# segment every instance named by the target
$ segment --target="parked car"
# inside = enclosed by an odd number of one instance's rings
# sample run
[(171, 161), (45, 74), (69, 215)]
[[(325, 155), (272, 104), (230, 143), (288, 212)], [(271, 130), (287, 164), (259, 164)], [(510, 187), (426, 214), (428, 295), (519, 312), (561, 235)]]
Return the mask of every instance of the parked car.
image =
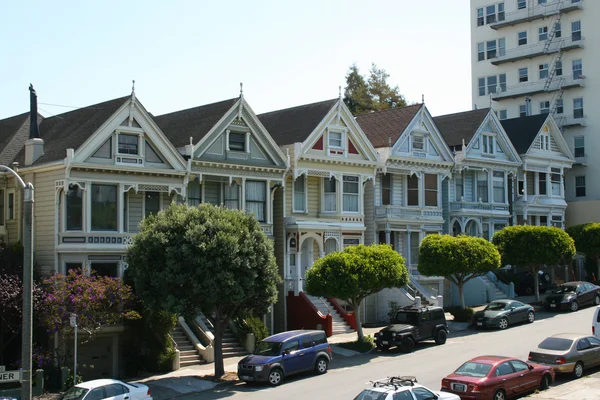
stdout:
[(506, 329), (510, 325), (522, 322), (534, 323), (535, 317), (535, 309), (530, 305), (515, 300), (505, 299), (500, 300), (495, 300), (490, 303), (482, 310), (475, 313), (472, 318), (472, 325), (477, 328), (488, 327), (493, 327), (501, 329)]
[(313, 370), (318, 374), (323, 374), (327, 372), (328, 366), (332, 358), (332, 352), (327, 340), (325, 332), (318, 330), (296, 330), (279, 333), (266, 338), (258, 343), (252, 355), (243, 358), (238, 364), (238, 377), (241, 381), (250, 382), (267, 382), (272, 386), (277, 386), (283, 381), (284, 377), (305, 371)]
[(449, 393), (436, 392), (421, 385), (417, 381), (415, 377), (409, 376), (402, 376), (400, 377), (393, 377), (371, 382), (372, 387), (364, 390), (355, 397), (354, 400), (413, 400), (415, 399), (460, 400), (459, 396)]
[[(534, 294), (534, 278), (532, 274), (526, 271), (519, 271), (514, 274), (516, 280), (516, 284), (515, 291), (520, 295), (530, 295)], [(552, 283), (550, 274), (546, 272), (540, 270), (538, 273), (538, 283), (539, 293), (544, 293), (551, 288)]]
[(592, 334), (596, 336), (595, 337), (600, 339), (600, 306), (597, 306), (592, 320)]
[(600, 287), (588, 282), (575, 281), (562, 284), (556, 288), (553, 292), (546, 297), (544, 305), (547, 310), (560, 310), (564, 309), (572, 311), (577, 311), (581, 306), (592, 305), (600, 306)]
[(140, 383), (126, 383), (118, 380), (110, 379), (98, 379), (77, 384), (60, 396), (59, 400), (99, 400), (103, 399), (126, 400), (152, 400), (149, 387)]
[(413, 305), (405, 307), (396, 313), (396, 317), (392, 324), (384, 328), (375, 334), (376, 344), (379, 349), (385, 351), (394, 346), (399, 346), (403, 352), (413, 352), (416, 343), (431, 339), (435, 340), (436, 344), (440, 345), (445, 343), (449, 332), (443, 308), (435, 306), (423, 307), (417, 307)]
[(529, 360), (544, 365), (550, 366), (558, 373), (571, 373), (575, 378), (579, 378), (583, 375), (584, 369), (600, 365), (600, 339), (595, 337), (576, 333), (562, 333), (547, 338), (538, 345), (537, 349), (529, 353)]
[(537, 389), (545, 391), (554, 380), (555, 374), (551, 367), (525, 362), (515, 358), (498, 356), (480, 356), (466, 362), (451, 374), (442, 379), (441, 390), (459, 395), (461, 399), (484, 399), (503, 400), (521, 394), (535, 391)]

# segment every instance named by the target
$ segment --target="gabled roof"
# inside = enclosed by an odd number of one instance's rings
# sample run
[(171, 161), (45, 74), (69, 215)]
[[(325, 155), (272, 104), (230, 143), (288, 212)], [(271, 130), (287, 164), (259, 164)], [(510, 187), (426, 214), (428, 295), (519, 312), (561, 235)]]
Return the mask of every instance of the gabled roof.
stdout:
[(305, 141), (336, 103), (339, 99), (334, 99), (271, 112), (258, 115), (258, 118), (277, 144), (281, 146)]
[(396, 142), (414, 118), (424, 104), (413, 105), (363, 114), (356, 116), (356, 120), (375, 148), (390, 147)]
[(501, 121), (502, 125), (518, 154), (524, 154), (528, 151), (547, 118), (548, 118), (548, 114), (538, 114), (529, 116), (515, 118), (503, 120)]
[(489, 112), (490, 108), (483, 108), (485, 109), (480, 109), (433, 117), (434, 121), (448, 146), (452, 147), (462, 145), (464, 139), (465, 144), (469, 143), (483, 122)]
[[(72, 148), (76, 150), (114, 114), (132, 96), (125, 96), (119, 98), (100, 103), (65, 113), (46, 118), (41, 122), (39, 128), (40, 138), (44, 140), (44, 155), (35, 161), (34, 165), (46, 163), (63, 159), (66, 157), (66, 149)], [(20, 165), (24, 165), (24, 145), (15, 159)]]
[(29, 112), (24, 113), (1, 120), (0, 121), (0, 165), (9, 165), (14, 159), (27, 139), (29, 134)]
[(233, 98), (227, 100), (157, 116), (153, 116), (154, 121), (165, 135), (175, 147), (179, 148), (189, 144), (189, 138), (193, 137), (194, 143), (198, 143), (217, 123), (225, 114), (240, 98)]

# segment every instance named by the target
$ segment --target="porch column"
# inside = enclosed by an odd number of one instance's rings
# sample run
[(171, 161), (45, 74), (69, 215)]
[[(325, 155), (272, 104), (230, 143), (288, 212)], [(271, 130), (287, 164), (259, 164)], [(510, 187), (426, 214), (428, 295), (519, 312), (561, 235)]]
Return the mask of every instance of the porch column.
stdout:
[(523, 174), (523, 199), (526, 203), (527, 201), (527, 174), (525, 171)]
[[(240, 208), (243, 212), (244, 211), (246, 210), (245, 201), (245, 189), (246, 178), (244, 177), (242, 177), (241, 191)], [(202, 196), (203, 201), (205, 199), (204, 194), (205, 193), (202, 193), (203, 198)]]
[(539, 174), (540, 174), (539, 172), (535, 172), (534, 175), (534, 193), (535, 195), (539, 195)]
[(390, 230), (386, 229), (385, 232), (385, 238), (386, 244), (388, 244), (389, 245), (391, 241), (391, 234)]
[(266, 210), (264, 211), (266, 212), (265, 219), (265, 223), (269, 224), (272, 223), (271, 218), (271, 200), (270, 185), (270, 181), (266, 179), (265, 192), (265, 201), (266, 199), (265, 206)]
[(493, 203), (493, 169), (491, 169), (487, 172), (488, 178), (488, 183), (487, 187), (488, 193), (488, 203)]
[(560, 195), (563, 199), (565, 197), (564, 188), (564, 171), (561, 167), (560, 178)]
[(303, 291), (302, 270), (302, 261), (301, 257), (302, 253), (301, 251), (296, 251), (295, 262), (296, 271), (295, 278), (295, 295), (299, 295), (299, 292)]
[(408, 269), (410, 274), (412, 274), (412, 269), (410, 268), (411, 264), (410, 265), (411, 257), (411, 233), (410, 229), (407, 229), (406, 236), (406, 250), (407, 258), (406, 263), (409, 267)]
[(503, 177), (504, 195), (505, 200), (504, 203), (506, 204), (510, 204), (508, 197), (508, 175), (506, 171), (503, 171)]
[(551, 171), (550, 173), (546, 173), (546, 194), (547, 196), (551, 196), (552, 195), (551, 180)]
[[(117, 188), (117, 222), (118, 222), (117, 226), (117, 230), (119, 233), (123, 233), (123, 210), (125, 198), (123, 191), (123, 185), (118, 183)], [(162, 197), (162, 193), (160, 193), (161, 198)]]

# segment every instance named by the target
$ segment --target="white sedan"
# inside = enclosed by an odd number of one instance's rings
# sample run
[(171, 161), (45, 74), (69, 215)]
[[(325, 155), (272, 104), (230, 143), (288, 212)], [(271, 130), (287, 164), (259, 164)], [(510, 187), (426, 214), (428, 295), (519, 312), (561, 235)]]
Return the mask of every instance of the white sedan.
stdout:
[(105, 399), (116, 400), (152, 400), (149, 387), (143, 384), (137, 383), (126, 383), (118, 380), (110, 379), (99, 379), (80, 383), (70, 389), (61, 396), (60, 400), (101, 400)]
[(401, 377), (393, 377), (371, 382), (372, 387), (362, 391), (354, 400), (445, 400), (460, 400), (460, 397), (454, 394), (442, 392), (435, 392), (417, 383), (417, 380), (411, 376), (403, 376)]

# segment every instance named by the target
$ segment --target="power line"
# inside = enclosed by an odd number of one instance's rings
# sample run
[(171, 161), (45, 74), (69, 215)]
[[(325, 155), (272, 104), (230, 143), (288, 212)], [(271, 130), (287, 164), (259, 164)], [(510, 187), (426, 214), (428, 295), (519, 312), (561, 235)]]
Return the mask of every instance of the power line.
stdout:
[(81, 108), (83, 107), (74, 106), (62, 105), (57, 104), (45, 103), (40, 102), (37, 104), (53, 106), (57, 107), (72, 108), (74, 109)]

